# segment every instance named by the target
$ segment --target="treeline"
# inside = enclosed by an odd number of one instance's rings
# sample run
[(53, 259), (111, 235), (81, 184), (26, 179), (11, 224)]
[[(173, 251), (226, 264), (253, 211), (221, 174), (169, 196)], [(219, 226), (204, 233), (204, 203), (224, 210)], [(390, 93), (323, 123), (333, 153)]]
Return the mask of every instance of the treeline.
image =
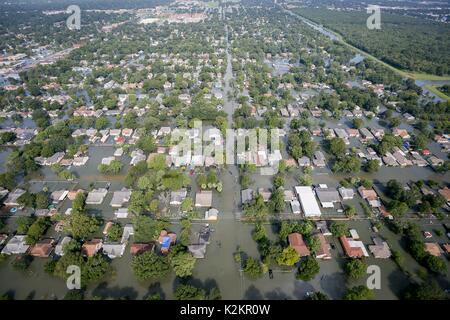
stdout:
[(346, 41), (358, 48), (372, 54), (387, 63), (401, 69), (440, 75), (446, 75), (450, 73), (450, 57), (448, 53), (450, 49), (450, 26), (445, 24), (431, 21), (382, 13), (380, 30), (369, 30), (366, 25), (366, 21), (369, 15), (364, 12), (357, 11), (347, 12), (318, 9), (303, 8), (296, 10), (298, 13), (343, 35)]

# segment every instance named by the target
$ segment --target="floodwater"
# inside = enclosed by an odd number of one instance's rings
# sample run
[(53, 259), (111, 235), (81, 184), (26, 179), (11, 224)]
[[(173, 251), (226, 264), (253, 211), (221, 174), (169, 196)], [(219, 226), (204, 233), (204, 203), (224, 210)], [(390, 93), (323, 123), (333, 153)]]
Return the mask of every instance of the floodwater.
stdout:
[[(295, 269), (287, 270), (272, 266), (274, 276), (271, 280), (267, 274), (256, 280), (250, 280), (244, 276), (239, 265), (233, 260), (233, 255), (239, 247), (246, 256), (260, 258), (257, 246), (251, 236), (254, 225), (240, 222), (240, 192), (237, 166), (230, 165), (221, 170), (220, 176), (224, 187), (221, 193), (214, 192), (213, 205), (220, 211), (219, 220), (211, 225), (213, 229), (205, 259), (199, 259), (189, 282), (207, 289), (216, 286), (220, 287), (223, 299), (303, 299), (306, 292), (320, 290), (334, 299), (339, 299), (348, 287), (365, 283), (366, 277), (356, 281), (349, 281), (343, 272), (342, 267), (346, 260), (337, 239), (329, 239), (334, 246), (331, 261), (320, 261), (320, 272), (312, 281), (306, 282), (295, 279)], [(103, 187), (110, 182), (109, 192), (101, 205), (88, 205), (89, 213), (102, 216), (105, 221), (113, 218), (113, 208), (109, 205), (113, 191), (118, 190), (122, 187), (125, 174), (128, 169), (129, 157), (124, 155), (122, 160), (125, 165), (120, 175), (112, 177), (98, 174), (97, 167), (103, 157), (111, 156), (115, 148), (110, 146), (105, 147), (91, 146), (89, 152), (90, 159), (86, 166), (78, 168), (71, 168), (79, 178), (72, 182), (61, 181), (48, 167), (42, 170), (43, 176), (29, 182), (30, 188), (35, 193), (45, 187), (52, 191), (63, 188), (68, 189)], [(179, 281), (173, 274), (166, 279), (155, 282), (139, 282), (133, 274), (130, 266), (131, 258), (128, 247), (124, 256), (112, 261), (113, 272), (102, 281), (88, 287), (86, 295), (90, 297), (141, 299), (149, 293), (160, 292), (165, 299), (173, 299), (173, 292)], [(9, 261), (0, 265), (0, 294), (10, 291), (16, 299), (45, 299), (62, 298), (67, 291), (64, 281), (46, 274), (43, 270), (45, 263), (50, 259), (34, 259), (29, 269), (24, 273), (13, 269), (10, 263), (13, 257), (9, 257)], [(408, 284), (408, 278), (391, 259), (383, 260), (370, 257), (365, 261), (370, 265), (378, 265), (381, 269), (381, 290), (375, 290), (376, 299), (397, 299)], [(449, 181), (449, 176), (438, 175), (429, 168), (394, 168), (382, 167), (376, 175), (360, 173), (359, 177), (376, 178), (377, 182), (385, 182), (394, 178), (403, 182), (420, 179), (432, 179), (440, 181)], [(383, 226), (378, 234), (388, 241), (392, 248), (401, 252), (405, 259), (405, 265), (408, 272), (414, 275), (419, 269), (419, 265), (404, 249), (400, 238)], [(361, 215), (360, 220), (347, 222), (349, 227), (356, 228), (363, 242), (367, 245), (372, 243), (371, 237), (376, 236), (371, 229), (371, 222)], [(325, 183), (334, 188), (344, 176), (332, 175), (329, 167), (313, 171), (313, 184)], [(234, 102), (229, 100), (227, 93), (231, 90), (228, 84), (232, 76), (229, 44), (227, 44), (228, 65), (225, 76), (224, 109), (228, 114), (229, 125), (231, 124)], [(271, 176), (262, 176), (254, 174), (252, 189), (260, 187), (270, 188), (272, 185)], [(266, 224), (269, 239), (276, 241), (276, 224)], [(332, 128), (348, 125), (348, 120), (337, 121), (328, 120), (326, 126)], [(295, 173), (286, 176), (286, 187), (290, 188), (297, 184)], [(355, 205), (361, 214), (360, 199), (356, 198), (345, 203)], [(202, 224), (196, 221), (192, 226), (191, 235), (193, 237)], [(423, 228), (434, 230), (442, 227), (421, 222)], [(377, 119), (365, 120), (366, 125), (380, 126)], [(63, 212), (71, 206), (68, 200), (61, 204), (60, 211)], [(52, 229), (46, 235), (57, 239), (61, 236)], [(174, 220), (172, 228), (175, 232), (179, 232), (179, 225)], [(352, 146), (359, 146), (360, 142), (350, 138)], [(8, 218), (12, 230), (15, 218)], [(445, 241), (445, 235), (435, 241)], [(286, 213), (285, 217), (291, 218), (287, 208)], [(124, 218), (123, 224), (130, 222)], [(101, 236), (100, 230), (96, 236)]]

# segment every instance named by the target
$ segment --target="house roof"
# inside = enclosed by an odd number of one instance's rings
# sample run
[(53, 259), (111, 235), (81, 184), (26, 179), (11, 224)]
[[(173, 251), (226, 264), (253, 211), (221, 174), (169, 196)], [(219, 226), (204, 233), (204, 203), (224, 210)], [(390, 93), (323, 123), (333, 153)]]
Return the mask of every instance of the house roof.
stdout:
[(241, 195), (242, 203), (246, 203), (251, 201), (253, 198), (254, 191), (251, 189), (246, 189), (241, 191)]
[(316, 256), (320, 258), (331, 258), (331, 249), (330, 245), (327, 241), (324, 235), (325, 234), (319, 233), (314, 235), (318, 240), (319, 238), (320, 245), (317, 251), (316, 252)]
[(212, 191), (208, 190), (204, 190), (202, 191), (197, 193), (196, 196), (195, 206), (198, 207), (211, 207), (212, 203)]
[(297, 233), (292, 233), (288, 235), (288, 239), (290, 246), (294, 248), (300, 256), (301, 257), (310, 255), (310, 252), (305, 243), (301, 234)]
[(83, 254), (89, 257), (94, 256), (102, 247), (102, 243), (104, 242), (100, 239), (92, 239), (94, 240), (87, 241), (83, 243), (81, 251), (82, 253)]
[(154, 248), (155, 244), (153, 243), (132, 243), (130, 247), (130, 253), (133, 255), (137, 255), (148, 251), (152, 251)]
[(124, 188), (123, 189), (119, 191), (115, 191), (113, 194), (112, 201), (111, 199), (110, 205), (114, 207), (119, 207), (123, 205), (125, 203), (129, 201), (131, 194), (131, 190)]
[(391, 251), (386, 241), (384, 241), (380, 238), (373, 238), (374, 244), (375, 245), (370, 245), (368, 246), (369, 250), (374, 256), (376, 258), (381, 258), (385, 259), (390, 258), (391, 255)]
[(64, 236), (66, 237), (62, 238), (56, 246), (55, 249), (55, 254), (61, 256), (64, 254), (64, 246), (72, 240), (72, 238), (68, 236)]
[(102, 249), (103, 249), (103, 253), (107, 255), (108, 257), (112, 259), (114, 258), (121, 257), (125, 251), (126, 245), (125, 243), (104, 243)]
[(450, 188), (446, 187), (437, 191), (446, 199), (447, 203), (448, 202), (450, 201)]
[(321, 203), (328, 202), (338, 202), (340, 201), (339, 192), (333, 189), (324, 189), (318, 188), (314, 191), (316, 191), (316, 194), (319, 199)]
[(353, 246), (352, 243), (356, 241), (353, 241), (344, 236), (341, 236), (339, 239), (345, 252), (348, 257), (360, 257), (364, 256), (364, 252), (360, 246)]
[(88, 193), (88, 195), (86, 199), (86, 203), (89, 204), (100, 204), (104, 201), (103, 200), (107, 193), (107, 189), (103, 188), (99, 188), (101, 189), (95, 189)]
[(442, 253), (442, 251), (440, 247), (437, 243), (425, 243), (425, 251), (426, 251), (430, 254), (434, 256), (440, 256)]
[(48, 257), (53, 249), (53, 245), (54, 241), (53, 239), (45, 239), (40, 241), (33, 246), (30, 251), (30, 255), (37, 257)]
[(19, 254), (26, 253), (30, 246), (26, 244), (25, 240), (26, 236), (24, 235), (17, 235), (13, 237), (9, 240), (9, 241), (5, 246), (2, 251), (3, 254)]

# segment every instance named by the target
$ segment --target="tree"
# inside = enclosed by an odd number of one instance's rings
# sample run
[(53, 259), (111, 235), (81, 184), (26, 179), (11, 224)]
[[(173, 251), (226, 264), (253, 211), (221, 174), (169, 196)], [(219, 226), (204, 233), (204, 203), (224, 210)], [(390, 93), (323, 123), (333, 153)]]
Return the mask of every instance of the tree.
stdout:
[(108, 233), (108, 239), (113, 242), (116, 242), (120, 240), (122, 235), (123, 230), (122, 226), (118, 223), (115, 223), (109, 228)]
[(330, 227), (330, 230), (334, 237), (340, 237), (346, 235), (348, 229), (346, 225), (347, 224), (345, 224), (341, 222), (333, 222)]
[(35, 194), (27, 192), (26, 192), (20, 196), (17, 200), (18, 204), (22, 206), (30, 208), (34, 208), (35, 206), (35, 201), (36, 197)]
[[(155, 151), (156, 149), (156, 145), (153, 136), (149, 135), (145, 135), (145, 136), (140, 137), (136, 144), (137, 148), (141, 149), (146, 155), (147, 155)], [(164, 158), (164, 164), (165, 162), (165, 157), (163, 154)]]
[(40, 209), (44, 209), (49, 207), (50, 203), (49, 198), (47, 193), (43, 192), (40, 192), (36, 194), (36, 208)]
[(27, 233), (29, 228), (33, 223), (33, 218), (30, 217), (20, 216), (21, 217), (17, 217), (16, 222), (17, 227), (16, 232), (17, 230), (17, 234), (22, 235)]
[(263, 269), (261, 263), (255, 259), (251, 257), (250, 257), (246, 259), (244, 268), (243, 270), (246, 275), (251, 278), (257, 278), (261, 277), (263, 273)]
[(268, 209), (263, 198), (259, 193), (254, 200), (249, 204), (244, 205), (244, 209), (243, 216), (248, 219), (251, 220), (263, 220), (267, 217), (268, 213)]
[(367, 269), (367, 265), (363, 260), (359, 259), (352, 259), (346, 263), (344, 268), (347, 275), (351, 278), (356, 279), (360, 278), (364, 275), (366, 274)]
[(168, 223), (164, 221), (160, 220), (155, 220), (147, 216), (141, 215), (133, 218), (133, 225), (135, 230), (134, 238), (136, 242), (151, 242), (157, 238), (161, 230), (168, 228)]
[(191, 197), (187, 197), (181, 202), (181, 206), (180, 207), (182, 212), (189, 212), (193, 210), (194, 201), (193, 200)]
[(276, 212), (281, 212), (285, 209), (284, 190), (282, 187), (278, 187), (272, 194), (269, 205), (272, 210)]
[(448, 294), (442, 289), (436, 281), (429, 281), (419, 284), (412, 284), (407, 290), (405, 294), (405, 299), (410, 300), (445, 300), (449, 298)]
[(49, 219), (46, 217), (40, 217), (29, 227), (26, 238), (26, 243), (30, 245), (32, 245), (36, 244), (47, 229), (49, 227), (50, 223)]
[(301, 261), (296, 276), (296, 278), (301, 280), (306, 281), (312, 280), (315, 276), (320, 270), (320, 268), (319, 264), (315, 258), (310, 256), (308, 256), (305, 260)]
[(95, 256), (89, 257), (84, 265), (81, 269), (81, 277), (82, 283), (89, 284), (97, 281), (103, 278), (107, 274), (110, 269), (109, 263), (104, 255), (100, 254), (96, 254)]
[(355, 216), (357, 212), (356, 213), (356, 208), (353, 206), (346, 206), (345, 210), (344, 208), (344, 215), (345, 213), (346, 217), (351, 218)]
[(345, 154), (346, 148), (344, 140), (342, 138), (334, 137), (336, 138), (332, 138), (329, 142), (329, 147), (330, 153), (337, 157), (339, 157)]
[(96, 217), (90, 216), (83, 212), (71, 212), (73, 213), (66, 218), (66, 222), (64, 227), (66, 232), (70, 233), (73, 237), (77, 239), (81, 239), (86, 237), (98, 230), (99, 222)]
[(308, 295), (307, 296), (305, 299), (306, 300), (329, 300), (328, 296), (325, 294), (321, 292), (318, 291)]
[(354, 118), (352, 121), (353, 126), (355, 129), (359, 129), (364, 125), (364, 121), (362, 119), (358, 118)]
[(177, 287), (174, 294), (176, 300), (205, 300), (206, 298), (206, 294), (204, 290), (190, 285), (184, 284), (182, 284)]
[(255, 241), (258, 242), (262, 240), (267, 238), (267, 232), (263, 224), (259, 222), (255, 224), (255, 229), (252, 236)]
[(165, 277), (169, 274), (170, 270), (170, 265), (167, 256), (161, 256), (154, 252), (148, 251), (134, 257), (131, 263), (132, 268), (135, 275), (138, 279), (143, 281), (153, 279), (160, 279)]
[(367, 172), (372, 173), (377, 172), (379, 170), (380, 164), (379, 166), (379, 162), (380, 161), (373, 159), (367, 161), (364, 168)]
[(409, 209), (408, 205), (404, 202), (402, 202), (397, 200), (393, 200), (388, 204), (388, 208), (392, 215), (396, 217), (400, 217), (404, 215)]
[(280, 254), (276, 257), (276, 261), (278, 265), (285, 266), (293, 266), (300, 258), (299, 254), (297, 252), (293, 247), (289, 246), (285, 248), (284, 248)]
[(110, 123), (107, 117), (106, 116), (102, 116), (98, 118), (97, 118), (95, 122), (95, 127), (97, 130), (101, 130), (107, 128)]
[(434, 256), (430, 254), (430, 255), (427, 256), (426, 260), (426, 264), (430, 270), (431, 271), (435, 273), (445, 274), (447, 271), (447, 266), (445, 261), (440, 257)]
[(186, 277), (191, 276), (196, 262), (196, 258), (193, 257), (191, 253), (187, 252), (180, 252), (170, 258), (170, 262), (172, 267), (175, 272), (176, 276), (183, 278)]
[(347, 290), (346, 294), (344, 295), (343, 300), (369, 300), (373, 299), (374, 295), (373, 291), (369, 289), (365, 286), (361, 285), (362, 286), (357, 286)]
[(72, 213), (81, 213), (85, 211), (85, 205), (86, 197), (84, 193), (85, 192), (78, 192), (75, 197), (75, 198), (72, 203)]

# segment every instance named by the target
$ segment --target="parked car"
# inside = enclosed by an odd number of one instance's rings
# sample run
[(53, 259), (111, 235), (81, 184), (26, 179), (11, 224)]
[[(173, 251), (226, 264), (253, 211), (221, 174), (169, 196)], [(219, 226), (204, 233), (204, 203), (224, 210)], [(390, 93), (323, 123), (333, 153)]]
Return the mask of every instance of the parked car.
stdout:
[(427, 239), (432, 238), (432, 236), (431, 232), (427, 231), (426, 231), (423, 233), (425, 238)]

